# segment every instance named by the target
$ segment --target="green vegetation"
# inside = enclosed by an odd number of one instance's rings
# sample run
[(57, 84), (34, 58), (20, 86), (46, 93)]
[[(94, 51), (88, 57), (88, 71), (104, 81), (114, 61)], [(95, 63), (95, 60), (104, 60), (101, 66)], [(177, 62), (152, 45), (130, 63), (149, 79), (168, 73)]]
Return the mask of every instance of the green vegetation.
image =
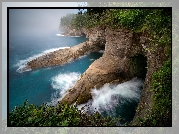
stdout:
[(75, 14), (67, 14), (66, 16), (62, 17), (60, 22), (60, 26), (64, 27), (67, 26), (65, 27), (70, 27), (70, 26), (72, 22), (72, 20), (76, 19), (75, 18)]
[(152, 95), (153, 102), (152, 109), (150, 109), (149, 114), (144, 118), (138, 118), (138, 120), (136, 123), (136, 125), (145, 126), (171, 126), (172, 120), (171, 116), (172, 112), (171, 113), (172, 104), (171, 99), (172, 95), (171, 90), (172, 86), (171, 75), (171, 62), (172, 61), (168, 60), (161, 69), (154, 73), (152, 77), (152, 85), (151, 92), (153, 93), (153, 97)]
[(110, 9), (102, 8), (100, 9), (86, 9), (88, 10), (82, 13), (80, 10), (78, 14), (73, 14), (73, 17), (69, 17), (69, 15), (63, 17), (61, 20), (60, 26), (65, 27), (71, 29), (71, 28), (78, 29), (85, 28), (89, 28), (100, 25), (104, 25), (109, 26), (112, 28), (117, 29), (122, 28), (130, 30), (136, 33), (139, 33), (144, 32), (146, 36), (148, 36), (150, 40), (150, 44), (155, 48), (155, 46), (168, 46), (168, 55), (171, 55), (171, 8), (148, 9)]
[(11, 112), (9, 114), (9, 123), (8, 121), (9, 126), (116, 126), (117, 124), (117, 122), (113, 119), (109, 117), (104, 118), (97, 112), (93, 114), (89, 115), (83, 111), (82, 110), (78, 110), (76, 106), (72, 106), (67, 104), (59, 104), (56, 106), (48, 106), (44, 104), (38, 107), (33, 104), (27, 105), (28, 101), (26, 100), (23, 105), (19, 107), (15, 107), (15, 109)]
[(60, 26), (67, 29), (79, 29), (85, 26), (83, 25), (85, 24), (87, 20), (85, 15), (79, 14), (67, 14), (66, 16), (62, 17), (60, 22)]
[[(69, 29), (74, 29), (89, 28), (100, 25), (105, 25), (115, 29), (124, 28), (132, 31), (135, 33), (144, 33), (150, 40), (150, 49), (154, 51), (156, 46), (163, 46), (167, 48), (167, 54), (170, 59), (171, 53), (171, 8), (151, 9), (106, 9), (103, 8), (99, 9), (87, 9), (85, 13), (79, 12), (79, 14), (69, 14), (61, 18), (60, 26)], [(82, 111), (78, 110), (75, 106), (71, 106), (66, 104), (60, 104), (56, 106), (48, 106), (43, 104), (39, 107), (32, 104), (28, 106), (26, 101), (23, 106), (17, 107), (11, 112), (9, 114), (9, 126), (114, 126), (118, 123), (109, 117), (103, 118), (99, 113), (95, 113), (91, 115), (88, 115)], [(136, 125), (145, 126), (171, 126), (171, 82), (171, 61), (167, 61), (162, 68), (153, 74), (152, 79), (152, 87), (151, 91), (153, 94), (153, 105), (149, 112), (148, 116), (142, 119), (138, 118), (138, 122), (136, 122)], [(139, 64), (136, 59), (132, 59), (134, 64)], [(136, 71), (138, 70), (134, 69), (132, 70)]]

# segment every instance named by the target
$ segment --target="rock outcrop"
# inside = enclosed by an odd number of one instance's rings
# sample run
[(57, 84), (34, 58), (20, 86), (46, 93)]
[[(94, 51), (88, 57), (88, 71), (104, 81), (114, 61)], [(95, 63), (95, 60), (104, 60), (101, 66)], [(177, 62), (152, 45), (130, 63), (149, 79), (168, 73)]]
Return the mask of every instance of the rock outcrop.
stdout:
[[(66, 102), (70, 104), (77, 102), (77, 104), (85, 103), (91, 98), (90, 89), (95, 87), (98, 88), (107, 83), (111, 82), (116, 81), (120, 83), (128, 80), (136, 76), (145, 78), (145, 80), (141, 97), (135, 116), (131, 124), (133, 124), (138, 117), (145, 117), (147, 110), (151, 108), (152, 99), (152, 95), (150, 91), (151, 87), (152, 74), (159, 69), (168, 58), (166, 54), (167, 48), (162, 46), (155, 46), (155, 50), (150, 43), (149, 37), (143, 33), (133, 33), (127, 30), (123, 29), (116, 29), (114, 30), (106, 26), (105, 31), (105, 41), (106, 39), (105, 50), (103, 56), (97, 60), (92, 63), (86, 71), (77, 82), (75, 86), (71, 89), (70, 89), (66, 95), (60, 102)], [(136, 67), (139, 71), (142, 67), (142, 72), (136, 71)], [(139, 60), (139, 64), (134, 61), (136, 57), (138, 62)], [(90, 34), (89, 39), (93, 39)]]
[(44, 67), (55, 66), (64, 64), (74, 60), (84, 55), (92, 52), (96, 52), (102, 50), (104, 50), (105, 44), (105, 37), (103, 34), (105, 29), (100, 27), (93, 30), (92, 34), (88, 34), (91, 32), (86, 30), (85, 33), (86, 31), (87, 36), (89, 36), (89, 40), (80, 44), (77, 45), (70, 48), (60, 49), (53, 52), (48, 53), (37, 58), (27, 63), (27, 64), (28, 65), (21, 70), (32, 69), (36, 69)]
[(70, 29), (63, 33), (65, 36), (85, 36), (85, 34), (83, 30), (82, 29), (78, 30), (74, 29)]
[[(66, 95), (61, 101), (62, 102), (66, 101), (67, 103), (71, 104), (77, 101), (78, 104), (84, 103), (90, 99), (91, 98), (90, 89), (94, 88), (95, 87), (99, 88), (100, 87), (106, 83), (113, 82), (111, 81), (117, 80), (120, 82), (128, 80), (131, 78), (129, 74), (129, 65), (130, 60), (126, 57), (127, 47), (125, 46), (128, 46), (132, 44), (132, 34), (130, 31), (126, 30), (113, 31), (113, 30), (109, 28), (105, 28), (105, 31), (104, 31), (106, 39), (105, 51), (102, 57), (92, 63), (86, 71), (77, 82), (75, 86), (71, 89), (69, 91)], [(89, 35), (89, 39), (91, 39), (90, 37)]]
[(77, 104), (85, 103), (91, 98), (90, 89), (95, 88), (93, 87), (99, 88), (106, 83), (116, 81), (120, 83), (128, 80), (136, 76), (145, 78), (144, 84), (140, 101), (137, 110), (136, 114), (132, 123), (136, 120), (137, 117), (145, 117), (146, 110), (151, 108), (151, 97), (152, 95), (150, 91), (152, 75), (155, 71), (159, 69), (163, 65), (164, 61), (168, 59), (167, 55), (165, 55), (167, 48), (162, 46), (155, 45), (155, 50), (150, 43), (150, 38), (143, 33), (132, 33), (131, 31), (124, 29), (113, 29), (109, 27), (103, 26), (98, 26), (85, 31), (83, 30), (85, 34), (89, 39), (89, 40), (76, 46), (67, 49), (61, 50), (56, 51), (40, 57), (28, 63), (28, 67), (33, 69), (43, 67), (64, 64), (77, 58), (87, 53), (100, 50), (106, 48), (102, 57), (94, 61), (89, 67), (81, 76), (81, 77), (73, 88), (69, 90), (62, 100), (59, 102), (66, 102), (70, 104), (77, 102)]
[(59, 27), (59, 31), (62, 31), (63, 33), (63, 35), (68, 36), (85, 36), (85, 30), (86, 32), (85, 28), (79, 29), (75, 29), (71, 27), (66, 28), (68, 27)]
[[(104, 34), (106, 42), (105, 49), (103, 56), (97, 60), (92, 63), (86, 71), (77, 82), (75, 86), (71, 89), (70, 89), (66, 95), (61, 101), (62, 102), (66, 102), (70, 104), (76, 102), (79, 104), (87, 102), (91, 97), (90, 90), (90, 89), (95, 88), (93, 87), (99, 88), (105, 84), (105, 83), (109, 83), (113, 81), (117, 81), (120, 83), (128, 80), (132, 78), (133, 77), (138, 76), (138, 74), (136, 74), (132, 71), (134, 70), (131, 63), (131, 57), (133, 57), (139, 54), (144, 54), (144, 50), (140, 44), (139, 45), (140, 40), (140, 36), (136, 34), (134, 34), (128, 30), (122, 29), (114, 30), (108, 27), (105, 27), (105, 30), (103, 34)], [(90, 37), (94, 34), (89, 34), (89, 40), (94, 38), (94, 36)], [(92, 31), (94, 32), (93, 28)], [(96, 32), (98, 33), (97, 29)], [(147, 72), (142, 72), (145, 73)]]

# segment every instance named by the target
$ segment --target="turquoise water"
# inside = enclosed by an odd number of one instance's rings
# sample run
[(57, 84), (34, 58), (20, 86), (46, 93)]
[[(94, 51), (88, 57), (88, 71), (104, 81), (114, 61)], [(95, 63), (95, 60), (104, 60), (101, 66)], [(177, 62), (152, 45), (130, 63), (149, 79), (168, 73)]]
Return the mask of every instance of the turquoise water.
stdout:
[[(36, 105), (40, 105), (44, 103), (55, 105), (58, 101), (64, 94), (67, 90), (73, 87), (80, 76), (89, 66), (94, 60), (102, 56), (103, 52), (94, 52), (90, 54), (83, 56), (76, 60), (67, 64), (59, 66), (44, 68), (39, 69), (30, 71), (23, 72), (19, 72), (18, 69), (23, 67), (26, 63), (36, 57), (49, 52), (66, 47), (70, 47), (78, 44), (83, 42), (88, 39), (84, 37), (70, 37), (60, 36), (60, 33), (57, 31), (52, 31), (45, 34), (33, 34), (27, 33), (23, 34), (18, 33), (9, 35), (9, 99), (9, 111), (13, 110), (15, 106), (22, 105), (25, 100), (28, 99), (30, 105), (32, 102)], [(116, 117), (119, 113), (121, 115), (125, 122), (129, 121), (134, 117), (136, 107), (140, 97), (143, 81), (139, 79), (135, 78), (125, 83), (117, 85), (104, 85), (100, 90), (92, 89), (93, 99), (89, 101), (86, 105), (90, 105), (90, 109), (88, 109), (88, 112), (91, 113), (96, 110), (100, 112), (104, 115), (108, 115)], [(79, 105), (79, 108), (85, 105)]]
[[(83, 37), (65, 37), (56, 35), (59, 31), (55, 31), (48, 34), (42, 35), (19, 35), (17, 34), (9, 37), (9, 110), (11, 111), (15, 106), (20, 105), (27, 99), (29, 100), (29, 103), (33, 103), (37, 105), (42, 105), (40, 104), (50, 102), (54, 99), (52, 94), (56, 93), (57, 88), (54, 87), (59, 85), (58, 81), (66, 81), (67, 83), (62, 83), (67, 85), (72, 81), (71, 85), (75, 84), (75, 82), (78, 78), (88, 67), (94, 60), (103, 55), (99, 52), (89, 54), (79, 58), (79, 59), (65, 65), (40, 69), (31, 71), (23, 72), (18, 72), (18, 68), (22, 67), (29, 61), (35, 57), (54, 50), (65, 47), (70, 47), (78, 44), (87, 40), (87, 38)], [(71, 78), (62, 77), (55, 78), (60, 75), (69, 76)], [(67, 89), (62, 89), (65, 90)]]

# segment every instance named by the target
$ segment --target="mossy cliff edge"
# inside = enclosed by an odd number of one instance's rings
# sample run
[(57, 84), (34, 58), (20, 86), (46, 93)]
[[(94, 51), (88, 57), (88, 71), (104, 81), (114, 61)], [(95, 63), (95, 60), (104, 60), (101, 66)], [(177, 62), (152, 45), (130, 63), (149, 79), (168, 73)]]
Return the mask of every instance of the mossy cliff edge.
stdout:
[(103, 25), (100, 30), (99, 25), (96, 32), (90, 35), (90, 37), (94, 39), (101, 31), (105, 32), (104, 36), (106, 44), (105, 45), (105, 50), (103, 56), (97, 60), (93, 62), (77, 82), (73, 88), (69, 90), (65, 97), (60, 102), (66, 102), (70, 104), (76, 102), (79, 104), (87, 102), (91, 98), (90, 89), (94, 88), (94, 87), (98, 88), (105, 84), (105, 83), (109, 83), (115, 81), (119, 83), (129, 80), (133, 77), (140, 77), (145, 78), (145, 80), (140, 100), (134, 119), (130, 125), (140, 125), (141, 122), (138, 121), (139, 118), (143, 119), (147, 115), (149, 110), (152, 109), (153, 103), (154, 103), (152, 97), (154, 93), (150, 91), (152, 84), (152, 75), (162, 67), (164, 63), (170, 57), (166, 53), (168, 46), (155, 46), (155, 49), (150, 43), (150, 38), (145, 35), (145, 33), (134, 33), (128, 30), (124, 29), (113, 29), (109, 27), (105, 27), (105, 31)]
[[(135, 125), (137, 118), (142, 118), (146, 116), (147, 110), (152, 108), (152, 92), (150, 91), (152, 84), (152, 74), (161, 68), (168, 57), (166, 54), (167, 47), (163, 46), (151, 47), (149, 39), (144, 33), (132, 33), (131, 31), (124, 29), (113, 29), (109, 27), (105, 26), (98, 26), (88, 30), (85, 34), (89, 37), (89, 41), (80, 44), (71, 48), (60, 50), (51, 53), (40, 57), (28, 63), (29, 66), (33, 69), (43, 67), (63, 64), (75, 59), (80, 56), (93, 51), (98, 51), (104, 48), (104, 53), (102, 57), (94, 61), (89, 67), (81, 76), (73, 88), (69, 90), (62, 100), (59, 102), (66, 102), (69, 104), (76, 102), (79, 104), (87, 102), (91, 98), (90, 89), (95, 88), (93, 87), (99, 88), (105, 84), (105, 83), (109, 83), (114, 81), (120, 83), (129, 80), (133, 77), (141, 77), (145, 78), (145, 80), (141, 97), (137, 110), (136, 115), (134, 118), (132, 125)], [(37, 62), (38, 63), (48, 63), (42, 58), (50, 55), (56, 55), (53, 57), (58, 59), (59, 61), (49, 58), (50, 63), (38, 66)], [(62, 52), (64, 56), (54, 54), (58, 52)], [(72, 52), (73, 49), (76, 52)], [(62, 60), (64, 62), (58, 62)]]
[[(106, 83), (116, 82), (120, 83), (129, 80), (134, 77), (141, 77), (145, 79), (141, 96), (134, 118), (129, 125), (134, 126), (171, 126), (171, 86), (170, 88), (171, 80), (170, 60), (171, 56), (171, 35), (170, 37), (171, 29), (170, 9), (166, 9), (164, 10), (110, 10), (100, 11), (104, 16), (103, 18), (96, 21), (92, 18), (87, 20), (87, 21), (91, 20), (90, 25), (85, 28), (70, 30), (69, 34), (67, 31), (66, 35), (73, 35), (77, 36), (77, 32), (80, 35), (86, 35), (89, 39), (89, 40), (76, 46), (62, 50), (58, 50), (49, 54), (46, 56), (42, 56), (28, 63), (27, 68), (35, 69), (37, 68), (58, 65), (64, 64), (75, 59), (85, 54), (103, 49), (104, 49), (104, 53), (102, 57), (94, 61), (82, 75), (73, 88), (68, 90), (66, 94), (59, 103), (66, 102), (69, 104), (76, 102), (79, 104), (87, 102), (91, 98), (90, 89), (95, 88), (93, 87), (99, 88)], [(93, 13), (99, 16), (98, 11)], [(166, 60), (170, 64), (165, 65)], [(111, 16), (113, 19), (108, 20)], [(49, 58), (47, 63), (46, 57)], [(167, 84), (165, 82), (168, 78)], [(161, 108), (163, 112), (160, 112)]]

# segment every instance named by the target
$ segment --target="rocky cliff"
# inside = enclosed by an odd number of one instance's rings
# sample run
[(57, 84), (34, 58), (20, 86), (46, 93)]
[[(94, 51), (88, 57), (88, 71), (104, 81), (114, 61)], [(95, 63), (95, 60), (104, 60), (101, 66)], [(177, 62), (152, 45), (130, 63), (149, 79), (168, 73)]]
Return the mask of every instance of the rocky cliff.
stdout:
[[(81, 75), (81, 77), (73, 88), (69, 90), (65, 97), (60, 102), (66, 102), (70, 104), (77, 102), (77, 104), (85, 103), (91, 98), (90, 89), (95, 87), (98, 88), (105, 84), (105, 83), (116, 82), (120, 83), (128, 80), (134, 77), (143, 77), (145, 80), (141, 97), (137, 110), (135, 117), (131, 124), (133, 124), (138, 117), (144, 118), (147, 113), (147, 109), (151, 109), (152, 99), (152, 93), (150, 92), (151, 84), (152, 74), (162, 66), (164, 62), (168, 58), (166, 52), (167, 48), (162, 46), (155, 46), (155, 49), (150, 43), (150, 38), (143, 33), (133, 33), (130, 31), (123, 29), (116, 29), (114, 30), (109, 27), (103, 27), (104, 31), (103, 35), (105, 36), (105, 50), (103, 56), (91, 64), (84, 74)], [(91, 29), (92, 33), (88, 32), (89, 40), (94, 40), (98, 37), (100, 30)]]
[(78, 30), (74, 29), (70, 29), (66, 30), (63, 34), (66, 36), (85, 36), (85, 34), (83, 30), (82, 29)]
[(152, 95), (150, 91), (151, 85), (152, 74), (162, 66), (164, 62), (168, 57), (165, 55), (167, 48), (162, 46), (155, 46), (155, 49), (150, 43), (150, 38), (143, 33), (132, 33), (131, 31), (124, 29), (113, 29), (109, 27), (105, 26), (99, 26), (86, 30), (82, 30), (85, 34), (89, 39), (89, 40), (76, 46), (66, 49), (56, 51), (40, 57), (28, 63), (28, 68), (34, 69), (42, 67), (64, 64), (77, 58), (87, 53), (100, 50), (105, 49), (103, 56), (97, 60), (94, 61), (89, 67), (81, 76), (73, 88), (69, 90), (62, 100), (59, 102), (66, 102), (70, 104), (77, 102), (77, 104), (85, 103), (91, 98), (90, 89), (95, 87), (98, 88), (105, 84), (105, 83), (116, 82), (120, 83), (128, 80), (134, 77), (141, 77), (145, 79), (141, 97), (134, 119), (132, 122), (133, 125), (137, 117), (143, 117), (147, 114), (146, 110), (151, 108), (152, 99), (151, 98)]
[(63, 33), (63, 35), (68, 36), (86, 36), (86, 33), (87, 35), (89, 28), (88, 30), (84, 28), (78, 29), (77, 29), (70, 27), (59, 27), (59, 31), (62, 31)]

